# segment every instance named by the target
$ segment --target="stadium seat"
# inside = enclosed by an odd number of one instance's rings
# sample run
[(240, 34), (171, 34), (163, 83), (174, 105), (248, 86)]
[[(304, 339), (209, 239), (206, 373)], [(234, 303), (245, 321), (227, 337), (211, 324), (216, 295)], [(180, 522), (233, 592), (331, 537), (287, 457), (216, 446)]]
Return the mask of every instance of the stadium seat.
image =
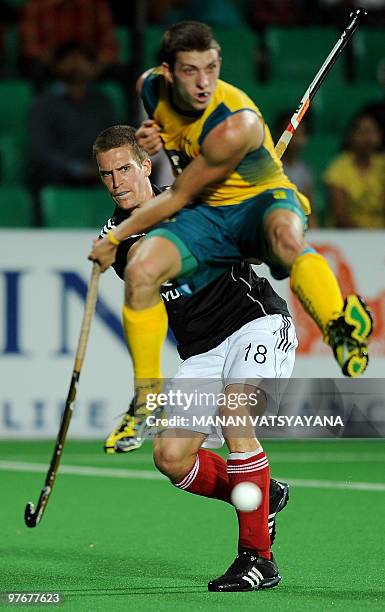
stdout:
[(116, 121), (123, 124), (127, 122), (127, 115), (128, 113), (126, 97), (122, 87), (117, 83), (113, 81), (103, 81), (98, 84), (98, 89), (106, 95), (110, 100), (114, 108), (116, 117)]
[(25, 135), (15, 134), (8, 133), (0, 136), (0, 181), (2, 185), (17, 185), (23, 183), (25, 179), (26, 159), (26, 150)]
[(339, 137), (334, 135), (323, 134), (321, 135), (310, 135), (308, 143), (301, 156), (305, 162), (309, 164), (314, 174), (314, 193), (312, 205), (314, 211), (317, 219), (320, 226), (325, 226), (328, 222), (328, 214), (325, 187), (322, 179), (323, 173), (334, 157), (338, 154), (341, 143)]
[(0, 188), (0, 200), (1, 204), (0, 209), (0, 227), (32, 227), (34, 218), (33, 201), (31, 196), (27, 190), (21, 186), (2, 186)]
[(126, 64), (131, 61), (131, 33), (128, 27), (118, 26), (115, 31), (119, 49), (118, 58), (121, 63)]
[(113, 212), (114, 205), (106, 190), (102, 188), (78, 188), (49, 186), (42, 189), (40, 196), (43, 226), (45, 227), (76, 228), (93, 228), (97, 233)]
[(320, 134), (334, 134), (339, 135), (342, 140), (349, 123), (355, 114), (367, 104), (380, 99), (384, 99), (384, 93), (380, 86), (375, 83), (364, 82), (366, 83), (356, 82), (349, 84), (341, 84), (337, 87), (330, 83), (325, 83), (322, 87), (319, 93), (322, 97), (322, 105), (318, 108), (318, 112), (314, 118), (314, 131)]
[[(266, 84), (258, 83), (249, 84), (245, 89), (246, 92), (252, 99), (260, 109), (271, 130), (273, 131), (278, 116), (284, 113), (288, 113), (292, 115), (296, 109), (306, 90), (308, 85), (304, 82), (299, 81), (295, 82), (280, 81)], [(322, 109), (323, 105), (322, 91), (319, 91), (308, 113), (311, 126)]]
[(334, 156), (336, 156), (341, 148), (341, 141), (338, 136), (326, 134), (315, 134), (310, 136), (307, 145), (303, 152), (302, 157), (311, 167), (315, 175), (316, 180), (322, 180), (322, 174), (331, 161)]
[(19, 38), (18, 27), (15, 25), (7, 25), (4, 29), (3, 43), (4, 51), (4, 58), (3, 56), (4, 67), (6, 67), (7, 74), (12, 73), (14, 74), (17, 69), (17, 63), (19, 55)]
[(380, 61), (385, 62), (385, 28), (363, 28), (358, 30), (355, 36), (356, 40), (355, 55), (355, 75), (357, 80), (362, 81), (370, 81), (375, 82), (377, 78), (377, 73)]
[(34, 95), (32, 86), (28, 81), (20, 79), (13, 79), (0, 81), (0, 133), (10, 133), (22, 135), (26, 133), (28, 112)]
[[(311, 83), (317, 72), (337, 41), (340, 34), (334, 28), (317, 26), (309, 27), (287, 27), (271, 26), (266, 32), (266, 42), (269, 61), (271, 80), (296, 80), (307, 81), (307, 87)], [(339, 57), (327, 77), (328, 81), (344, 81), (344, 65), (343, 58)]]
[(163, 29), (157, 26), (151, 26), (146, 28), (145, 33), (143, 47), (144, 47), (143, 62), (143, 66), (144, 70), (156, 66), (160, 63), (159, 58), (159, 52), (162, 38), (164, 31)]
[(246, 90), (249, 86), (255, 84), (257, 77), (257, 69), (256, 65), (258, 38), (257, 34), (252, 30), (246, 27), (228, 28), (214, 28), (214, 33), (216, 38), (221, 46), (222, 52), (222, 60), (221, 77), (232, 84)]

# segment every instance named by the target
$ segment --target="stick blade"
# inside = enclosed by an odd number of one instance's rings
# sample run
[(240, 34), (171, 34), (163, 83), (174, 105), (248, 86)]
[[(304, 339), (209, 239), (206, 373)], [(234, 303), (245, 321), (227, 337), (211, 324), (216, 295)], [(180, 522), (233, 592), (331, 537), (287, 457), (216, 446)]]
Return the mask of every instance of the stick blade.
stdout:
[(38, 523), (38, 518), (36, 512), (35, 514), (34, 505), (32, 502), (28, 502), (26, 506), (24, 514), (24, 518), (26, 526), (30, 528), (31, 528), (35, 527)]

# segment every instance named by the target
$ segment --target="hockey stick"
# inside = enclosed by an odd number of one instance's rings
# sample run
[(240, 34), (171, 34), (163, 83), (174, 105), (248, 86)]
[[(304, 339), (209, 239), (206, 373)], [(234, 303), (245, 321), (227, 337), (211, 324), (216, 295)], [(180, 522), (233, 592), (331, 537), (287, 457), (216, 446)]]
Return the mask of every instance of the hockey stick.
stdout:
[(350, 21), (342, 33), (340, 37), (321, 67), (302, 98), (288, 125), (275, 146), (275, 151), (278, 157), (282, 157), (298, 126), (308, 109), (312, 100), (319, 89), (325, 78), (340, 54), (352, 37), (358, 26), (361, 19), (368, 14), (364, 9), (360, 8), (350, 14)]
[(42, 517), (52, 491), (59, 466), (68, 428), (71, 420), (76, 396), (78, 383), (87, 345), (91, 323), (97, 301), (98, 285), (100, 273), (100, 268), (98, 263), (94, 263), (90, 280), (85, 304), (84, 311), (71, 381), (59, 430), (56, 440), (55, 446), (51, 461), (46, 477), (45, 482), (35, 510), (34, 504), (30, 501), (26, 506), (24, 516), (26, 526), (32, 528), (38, 525)]

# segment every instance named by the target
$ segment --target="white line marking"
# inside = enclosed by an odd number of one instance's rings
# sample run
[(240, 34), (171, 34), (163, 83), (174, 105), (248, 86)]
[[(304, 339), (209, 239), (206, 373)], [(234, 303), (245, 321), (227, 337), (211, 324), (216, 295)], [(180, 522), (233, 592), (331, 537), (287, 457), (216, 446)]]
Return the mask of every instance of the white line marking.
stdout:
[[(93, 476), (99, 477), (156, 480), (166, 480), (166, 477), (155, 471), (119, 469), (109, 468), (101, 468), (89, 466), (78, 466), (62, 465), (59, 469), (60, 474), (66, 475)], [(385, 483), (352, 482), (344, 481), (323, 480), (295, 479), (279, 476), (277, 480), (282, 480), (294, 486), (306, 488), (322, 488), (385, 492)], [(0, 471), (7, 471), (39, 473), (46, 473), (48, 469), (48, 464), (36, 463), (29, 463), (13, 461), (0, 461)]]
[[(156, 480), (160, 479), (164, 480), (166, 477), (159, 472), (153, 471), (132, 470), (108, 468), (102, 468), (87, 466), (79, 466), (61, 465), (59, 469), (60, 474), (103, 477), (114, 478), (126, 478)], [(10, 461), (0, 461), (0, 470), (7, 471), (47, 473), (48, 469), (48, 464), (36, 463), (29, 463)]]
[(290, 478), (286, 480), (284, 476), (278, 478), (278, 480), (283, 480), (294, 486), (309, 488), (322, 488), (341, 489), (350, 490), (373, 491), (385, 492), (385, 483), (352, 482), (346, 481), (319, 480), (297, 479)]
[[(385, 463), (385, 453), (377, 452), (365, 452), (361, 453), (357, 452), (343, 452), (339, 453), (317, 452), (276, 452), (272, 451), (267, 453), (268, 460), (272, 463), (317, 463), (335, 463), (339, 464), (350, 463)], [(152, 456), (146, 453), (136, 454), (130, 452), (126, 456), (118, 455), (109, 458), (110, 462), (120, 466), (136, 464), (145, 465), (152, 465), (153, 461)], [(66, 454), (66, 461), (87, 461), (104, 464), (106, 460), (106, 456), (101, 451), (99, 455), (92, 453), (76, 453)], [(26, 453), (23, 458), (26, 462), (29, 459)]]

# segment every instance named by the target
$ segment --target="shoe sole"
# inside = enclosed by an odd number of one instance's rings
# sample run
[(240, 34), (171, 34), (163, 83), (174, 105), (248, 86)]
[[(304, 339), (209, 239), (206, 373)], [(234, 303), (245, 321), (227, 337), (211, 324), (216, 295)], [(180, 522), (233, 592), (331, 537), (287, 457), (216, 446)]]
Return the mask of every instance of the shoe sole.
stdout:
[(273, 588), (279, 584), (282, 578), (279, 574), (277, 576), (261, 581), (258, 586), (248, 588), (244, 589), (240, 589), (234, 588), (230, 589), (212, 588), (213, 585), (208, 584), (208, 591), (211, 592), (224, 592), (222, 593), (231, 592), (248, 592), (261, 590), (269, 588)]
[(122, 449), (116, 446), (104, 446), (104, 452), (107, 454), (122, 454), (136, 450), (140, 449), (142, 445), (142, 444), (134, 446), (135, 445), (133, 445), (124, 449)]

